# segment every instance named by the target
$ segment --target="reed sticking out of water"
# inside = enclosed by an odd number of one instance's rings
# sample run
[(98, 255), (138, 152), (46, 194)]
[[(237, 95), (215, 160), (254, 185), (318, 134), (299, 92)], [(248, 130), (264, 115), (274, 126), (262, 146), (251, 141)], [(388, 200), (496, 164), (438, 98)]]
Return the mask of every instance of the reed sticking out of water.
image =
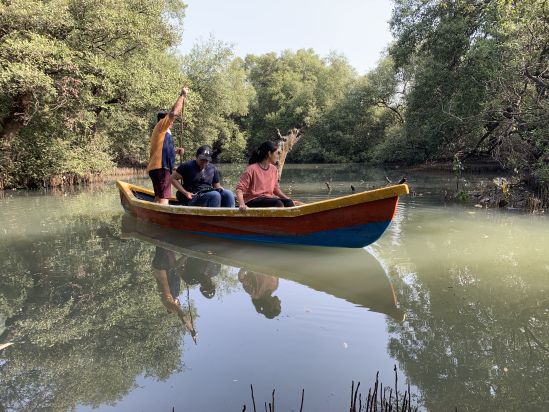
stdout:
[[(382, 382), (379, 381), (379, 372), (376, 373), (376, 378), (373, 387), (369, 388), (367, 400), (363, 406), (362, 401), (362, 394), (359, 392), (360, 382), (357, 382), (355, 389), (355, 382), (352, 380), (350, 404), (349, 412), (418, 412), (418, 407), (412, 405), (410, 387), (409, 383), (403, 395), (398, 393), (398, 375), (396, 365), (394, 367), (395, 378), (394, 389), (387, 387), (384, 388)], [(264, 402), (264, 407), (266, 412), (275, 412), (275, 390), (272, 391), (272, 403)], [(253, 385), (250, 385), (253, 411), (256, 412), (256, 408)], [(299, 411), (303, 412), (304, 398), (304, 389), (302, 389), (301, 405)], [(242, 412), (246, 411), (246, 405), (243, 405)]]
[[(251, 386), (251, 393), (252, 399), (254, 410), (254, 412), (256, 412), (255, 397), (254, 399), (253, 389), (253, 385), (249, 385)], [(244, 410), (246, 406), (244, 404)]]
[[(398, 390), (398, 373), (395, 365), (394, 369), (395, 375), (395, 381), (394, 392), (395, 396), (393, 401), (393, 388), (383, 387), (383, 385), (379, 380), (379, 371), (376, 375), (376, 378), (373, 389), (369, 389), (366, 403), (363, 409), (361, 396), (358, 392), (360, 383), (359, 381), (355, 390), (353, 380), (351, 391), (351, 403), (350, 412), (394, 412), (418, 412), (418, 407), (412, 405), (411, 398), (410, 384), (403, 395), (402, 402), (400, 403), (399, 395)], [(357, 394), (359, 402), (357, 409)]]
[(111, 176), (135, 176), (133, 175), (142, 176), (147, 176), (146, 168), (144, 167), (118, 167), (113, 169), (106, 175)]
[[(349, 412), (418, 412), (418, 406), (412, 406), (410, 385), (409, 382), (407, 388), (403, 394), (398, 394), (398, 375), (396, 365), (394, 367), (395, 378), (394, 391), (393, 388), (383, 387), (382, 381), (379, 381), (379, 372), (377, 372), (374, 386), (369, 388), (367, 400), (363, 406), (362, 401), (362, 395), (359, 391), (360, 383), (358, 381), (355, 389), (355, 382), (352, 380), (350, 404)], [(264, 406), (265, 412), (275, 412), (275, 390), (273, 389), (270, 403), (264, 402)], [(257, 412), (256, 407), (253, 385), (250, 385), (253, 411)], [(303, 412), (304, 398), (304, 389), (302, 389), (301, 403), (299, 411)], [(242, 412), (246, 412), (248, 407), (244, 403)], [(175, 412), (175, 406), (171, 411)], [(457, 406), (454, 410), (457, 412)]]

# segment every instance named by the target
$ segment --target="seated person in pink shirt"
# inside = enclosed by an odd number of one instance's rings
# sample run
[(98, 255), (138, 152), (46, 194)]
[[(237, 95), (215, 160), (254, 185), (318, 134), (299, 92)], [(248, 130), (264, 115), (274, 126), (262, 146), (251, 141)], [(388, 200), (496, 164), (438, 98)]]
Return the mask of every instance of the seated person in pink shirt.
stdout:
[(278, 145), (271, 141), (266, 141), (253, 153), (249, 161), (249, 165), (241, 176), (238, 184), (236, 187), (236, 193), (239, 205), (239, 209), (243, 211), (250, 207), (254, 208), (261, 207), (290, 207), (295, 206), (294, 202), (281, 191), (278, 182), (278, 172), (275, 165), (279, 158)]

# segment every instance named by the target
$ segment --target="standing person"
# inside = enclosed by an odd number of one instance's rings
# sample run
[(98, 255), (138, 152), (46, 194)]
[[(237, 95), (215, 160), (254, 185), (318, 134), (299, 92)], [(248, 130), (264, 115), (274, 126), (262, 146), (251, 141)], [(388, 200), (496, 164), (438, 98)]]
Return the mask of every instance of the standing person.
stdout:
[(275, 165), (279, 158), (278, 145), (271, 141), (266, 141), (254, 152), (249, 160), (249, 165), (241, 176), (238, 184), (236, 187), (236, 192), (240, 210), (244, 211), (249, 207), (290, 207), (295, 206), (294, 202), (280, 190), (278, 179), (278, 172)]
[(212, 149), (206, 145), (199, 147), (196, 153), (196, 159), (187, 161), (179, 165), (171, 177), (171, 183), (177, 190), (176, 196), (182, 205), (189, 206), (224, 207), (232, 208), (235, 207), (235, 198), (233, 193), (229, 190), (223, 188), (220, 183), (219, 173), (217, 169), (211, 162)]
[(171, 188), (170, 177), (176, 161), (176, 154), (182, 155), (184, 151), (182, 147), (175, 148), (170, 128), (172, 126), (175, 119), (181, 112), (184, 102), (189, 91), (188, 87), (183, 87), (178, 98), (170, 111), (166, 112), (162, 111), (157, 114), (157, 123), (151, 135), (150, 142), (150, 159), (147, 167), (147, 171), (152, 181), (155, 195), (155, 203), (168, 204), (171, 196)]

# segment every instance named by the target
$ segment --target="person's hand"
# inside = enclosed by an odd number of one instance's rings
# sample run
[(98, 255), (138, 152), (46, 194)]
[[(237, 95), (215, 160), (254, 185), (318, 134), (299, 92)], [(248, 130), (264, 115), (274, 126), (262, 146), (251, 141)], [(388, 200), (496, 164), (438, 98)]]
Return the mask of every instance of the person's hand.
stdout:
[(178, 147), (175, 149), (175, 153), (178, 155), (184, 156), (183, 155), (185, 151), (186, 150), (182, 147)]
[(171, 297), (164, 297), (163, 296), (162, 301), (168, 313), (177, 313), (177, 312), (180, 308), (180, 303), (178, 299), (174, 299), (174, 298), (170, 296)]
[(243, 204), (239, 204), (239, 209), (241, 212), (245, 212), (247, 209), (248, 208), (246, 204), (242, 203)]
[(186, 192), (185, 191), (185, 196), (188, 200), (192, 200), (194, 195), (194, 193)]
[(305, 203), (301, 201), (295, 200), (293, 200), (295, 206), (300, 206), (305, 205)]
[(180, 95), (184, 96), (185, 97), (187, 96), (190, 91), (190, 90), (187, 86), (183, 86), (181, 90)]

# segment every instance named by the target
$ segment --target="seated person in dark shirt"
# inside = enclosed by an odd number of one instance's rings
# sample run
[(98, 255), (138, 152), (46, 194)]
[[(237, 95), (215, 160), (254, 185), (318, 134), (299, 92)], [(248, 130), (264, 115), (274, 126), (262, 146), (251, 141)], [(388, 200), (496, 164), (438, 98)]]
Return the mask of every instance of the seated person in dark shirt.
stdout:
[(199, 147), (196, 153), (196, 159), (181, 163), (171, 177), (171, 183), (177, 190), (176, 197), (182, 205), (189, 206), (222, 207), (235, 207), (235, 197), (232, 192), (221, 187), (218, 170), (211, 162), (211, 155), (212, 151), (209, 146), (206, 145)]

